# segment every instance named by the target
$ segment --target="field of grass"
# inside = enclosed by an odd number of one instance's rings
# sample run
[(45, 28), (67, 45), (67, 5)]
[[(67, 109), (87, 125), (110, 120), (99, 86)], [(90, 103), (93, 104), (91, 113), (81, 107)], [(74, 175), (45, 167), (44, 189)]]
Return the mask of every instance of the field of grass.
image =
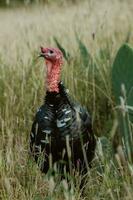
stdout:
[[(119, 47), (125, 42), (133, 43), (133, 25), (132, 21), (133, 17), (133, 7), (132, 0), (100, 0), (90, 0), (75, 4), (65, 3), (60, 7), (55, 4), (44, 6), (37, 6), (0, 10), (0, 199), (7, 200), (70, 200), (132, 200), (133, 194), (133, 175), (126, 168), (122, 169), (119, 160), (119, 156), (112, 153), (112, 138), (116, 131), (115, 110), (111, 86), (111, 69), (114, 58)], [(84, 192), (78, 187), (82, 178), (77, 172), (76, 177), (76, 184), (71, 183), (71, 188), (65, 180), (61, 181), (56, 177), (47, 177), (41, 173), (32, 159), (29, 154), (29, 136), (33, 118), (38, 106), (42, 104), (45, 91), (45, 69), (43, 61), (36, 59), (41, 46), (56, 46), (54, 38), (55, 36), (60, 43), (71, 55), (69, 62), (64, 61), (64, 67), (62, 73), (62, 78), (73, 97), (87, 107), (92, 112), (94, 131), (97, 136), (102, 136), (101, 140), (98, 139), (97, 149), (96, 154), (92, 168), (86, 177)], [(89, 64), (85, 67), (77, 37), (85, 44), (88, 49), (90, 56)]]

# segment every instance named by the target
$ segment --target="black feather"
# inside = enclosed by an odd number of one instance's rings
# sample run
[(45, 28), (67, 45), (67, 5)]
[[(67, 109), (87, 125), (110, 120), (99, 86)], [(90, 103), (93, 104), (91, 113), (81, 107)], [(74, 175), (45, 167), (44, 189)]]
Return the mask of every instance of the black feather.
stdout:
[[(44, 104), (41, 106), (36, 114), (32, 127), (30, 138), (31, 138), (30, 147), (31, 151), (34, 156), (36, 161), (40, 164), (41, 170), (46, 173), (50, 167), (49, 162), (49, 155), (52, 155), (52, 159), (53, 163), (61, 163), (59, 162), (65, 163), (67, 171), (70, 167), (69, 164), (69, 160), (71, 160), (71, 166), (77, 167), (81, 166), (85, 169), (87, 169), (87, 163), (90, 164), (94, 156), (95, 147), (96, 145), (96, 141), (92, 129), (92, 125), (91, 118), (89, 114), (86, 109), (77, 104), (72, 101), (67, 93), (67, 91), (61, 81), (59, 84), (59, 93), (53, 92), (47, 92), (46, 95)], [(68, 138), (69, 145), (72, 153), (68, 156), (68, 151), (66, 143), (66, 138)], [(42, 161), (39, 162), (40, 155), (42, 155), (40, 160)], [(86, 159), (88, 160), (86, 164)]]

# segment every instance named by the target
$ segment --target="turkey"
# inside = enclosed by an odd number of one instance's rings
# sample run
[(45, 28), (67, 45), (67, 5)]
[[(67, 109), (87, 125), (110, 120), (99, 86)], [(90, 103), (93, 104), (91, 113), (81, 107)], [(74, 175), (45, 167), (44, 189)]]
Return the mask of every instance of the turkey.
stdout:
[(60, 79), (61, 74), (61, 70), (63, 63), (63, 54), (59, 49), (55, 48), (45, 48), (41, 47), (41, 52), (39, 56), (44, 58), (46, 65), (46, 93), (44, 103), (38, 110), (35, 116), (34, 123), (33, 121), (30, 137), (30, 149), (33, 156), (43, 172), (47, 173), (51, 166), (51, 162), (64, 167), (68, 171), (73, 168), (82, 170), (86, 170), (90, 164), (94, 156), (95, 151), (96, 141), (92, 129), (91, 117), (85, 108), (71, 100), (70, 95), (69, 97), (68, 92), (63, 84)]

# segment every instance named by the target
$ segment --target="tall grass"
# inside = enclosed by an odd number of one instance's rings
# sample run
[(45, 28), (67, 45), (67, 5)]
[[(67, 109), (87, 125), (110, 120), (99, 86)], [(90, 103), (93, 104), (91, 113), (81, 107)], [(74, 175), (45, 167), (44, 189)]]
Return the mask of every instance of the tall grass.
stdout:
[[(122, 168), (118, 154), (115, 155), (116, 159), (115, 161), (111, 146), (111, 137), (116, 131), (117, 124), (115, 116), (113, 99), (111, 85), (111, 68), (113, 60), (117, 50), (121, 44), (127, 40), (132, 44), (132, 27), (133, 7), (130, 0), (124, 1), (104, 1), (89, 0), (72, 6), (66, 4), (62, 7), (58, 7), (54, 5), (42, 7), (40, 6), (29, 8), (6, 10), (0, 10), (0, 108), (0, 199), (29, 199), (39, 200), (44, 199), (76, 199), (74, 200), (83, 199), (121, 199), (132, 199), (133, 193), (132, 189), (133, 182), (128, 170)], [(48, 177), (41, 173), (32, 159), (29, 154), (29, 135), (33, 117), (38, 106), (42, 104), (45, 91), (45, 68), (42, 60), (36, 60), (40, 45), (47, 46), (55, 46), (55, 36), (70, 55), (70, 62), (64, 62), (62, 77), (67, 87), (70, 89), (70, 94), (88, 108), (92, 112), (94, 130), (97, 136), (103, 136), (98, 142), (96, 155), (93, 166), (86, 178), (84, 193), (81, 195), (82, 191), (79, 187), (82, 178), (77, 172), (76, 177), (76, 184), (70, 183), (71, 187), (68, 184), (66, 180), (61, 181), (56, 177)], [(89, 53), (91, 59), (87, 61), (83, 61), (82, 54), (76, 37), (85, 45)], [(119, 152), (122, 152), (119, 147)], [(131, 33), (129, 37), (129, 30)]]

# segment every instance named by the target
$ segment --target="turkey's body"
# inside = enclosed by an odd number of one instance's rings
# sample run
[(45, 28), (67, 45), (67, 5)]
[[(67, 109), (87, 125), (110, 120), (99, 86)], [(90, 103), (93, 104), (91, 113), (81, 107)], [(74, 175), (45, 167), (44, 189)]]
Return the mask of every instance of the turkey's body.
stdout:
[(41, 106), (36, 115), (33, 123), (30, 137), (31, 139), (30, 148), (31, 146), (31, 151), (34, 155), (36, 162), (40, 163), (39, 162), (40, 154), (42, 159), (40, 159), (41, 170), (46, 173), (50, 167), (49, 163), (50, 163), (49, 159), (52, 154), (52, 162), (63, 163), (63, 166), (66, 166), (66, 170), (70, 169), (70, 165), (76, 168), (78, 167), (86, 169), (87, 165), (93, 160), (96, 143), (95, 138), (93, 134), (92, 129), (91, 119), (89, 114), (86, 109), (74, 103), (70, 100), (65, 88), (62, 83), (59, 83), (59, 93), (53, 92), (47, 92), (46, 94), (45, 103)]

